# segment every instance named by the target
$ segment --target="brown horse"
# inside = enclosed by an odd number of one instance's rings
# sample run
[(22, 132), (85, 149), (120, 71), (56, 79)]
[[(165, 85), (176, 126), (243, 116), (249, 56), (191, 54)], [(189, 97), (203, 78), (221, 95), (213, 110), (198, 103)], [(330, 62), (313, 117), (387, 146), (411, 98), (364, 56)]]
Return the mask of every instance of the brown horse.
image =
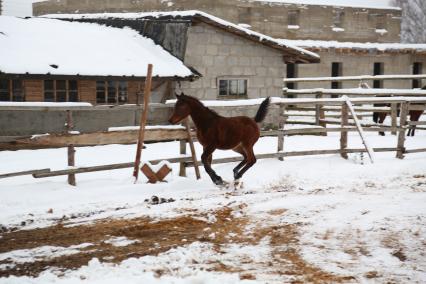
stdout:
[[(386, 112), (373, 112), (373, 121), (376, 123), (382, 124), (386, 118), (387, 114)], [(410, 110), (409, 113), (411, 122), (419, 121), (420, 118), (424, 111), (422, 110)], [(407, 135), (408, 136), (414, 136), (415, 134), (416, 125), (412, 125), (409, 129)], [(376, 104), (373, 106), (390, 106), (387, 104)], [(379, 132), (379, 135), (384, 136), (385, 136), (385, 132)], [(425, 105), (421, 103), (417, 104), (413, 103), (413, 105)], [(424, 86), (423, 88), (422, 86), (422, 90), (426, 90), (426, 86)], [(398, 117), (399, 115), (399, 109), (398, 111)]]
[(233, 169), (235, 181), (238, 181), (248, 169), (256, 163), (256, 158), (253, 152), (253, 147), (259, 138), (260, 134), (259, 128), (257, 124), (263, 121), (267, 114), (270, 98), (266, 98), (261, 104), (254, 119), (245, 116), (229, 117), (224, 117), (211, 110), (205, 106), (197, 99), (183, 94), (179, 95), (176, 94), (177, 100), (173, 113), (169, 120), (170, 123), (175, 124), (179, 122), (190, 115), (196, 127), (196, 131), (198, 139), (203, 148), (203, 152), (201, 157), (205, 170), (216, 185), (223, 185), (224, 183), (221, 177), (211, 168), (212, 154), (216, 149), (227, 150), (231, 149), (243, 156), (243, 161)]

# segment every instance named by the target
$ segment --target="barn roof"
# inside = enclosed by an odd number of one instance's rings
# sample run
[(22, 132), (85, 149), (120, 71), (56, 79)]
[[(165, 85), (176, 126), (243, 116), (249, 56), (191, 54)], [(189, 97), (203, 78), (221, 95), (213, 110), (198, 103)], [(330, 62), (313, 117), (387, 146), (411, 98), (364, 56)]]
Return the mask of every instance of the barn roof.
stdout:
[(321, 51), (325, 51), (334, 50), (338, 52), (349, 52), (354, 53), (359, 52), (363, 53), (368, 52), (391, 53), (407, 53), (426, 54), (426, 44), (417, 44), (395, 43), (370, 43), (348, 42), (331, 41), (309, 40), (283, 40), (286, 42), (290, 42), (295, 45), (304, 48), (317, 52)]
[(38, 18), (21, 18), (6, 16), (0, 16), (0, 73), (15, 74), (82, 76), (146, 77), (148, 63), (154, 64), (153, 76), (164, 77), (190, 78), (194, 76), (193, 72), (180, 61), (150, 39), (142, 36), (137, 32), (128, 28), (114, 28), (92, 23), (68, 22), (54, 19)]
[(278, 40), (269, 36), (248, 29), (201, 11), (193, 10), (188, 11), (156, 12), (126, 13), (115, 13), (81, 14), (57, 14), (45, 15), (44, 17), (63, 19), (73, 19), (77, 20), (92, 19), (135, 19), (171, 21), (176, 20), (200, 21), (237, 35), (248, 39), (269, 47), (282, 51), (284, 54), (286, 62), (307, 63), (317, 63), (320, 61), (320, 57), (316, 54), (296, 46), (285, 40)]

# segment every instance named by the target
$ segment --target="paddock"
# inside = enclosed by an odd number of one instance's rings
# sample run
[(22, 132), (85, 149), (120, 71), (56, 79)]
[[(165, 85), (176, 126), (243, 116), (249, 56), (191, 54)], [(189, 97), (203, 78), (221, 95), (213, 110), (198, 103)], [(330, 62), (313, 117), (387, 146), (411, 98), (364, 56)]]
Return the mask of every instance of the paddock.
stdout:
[[(280, 115), (278, 130), (262, 131), (261, 135), (276, 137), (277, 145), (275, 151), (271, 148), (269, 153), (255, 155), (257, 159), (266, 159), (275, 158), (282, 160), (286, 157), (332, 154), (337, 154), (346, 159), (349, 153), (366, 153), (368, 149), (366, 143), (363, 148), (348, 148), (348, 132), (387, 132), (398, 136), (396, 142), (392, 147), (374, 147), (373, 152), (395, 152), (397, 158), (401, 159), (407, 154), (413, 153), (426, 152), (426, 148), (407, 149), (405, 144), (407, 128), (416, 125), (417, 127), (426, 125), (425, 121), (413, 122), (408, 121), (407, 117), (409, 110), (422, 108), (424, 107), (415, 104), (426, 103), (426, 98), (418, 97), (366, 98), (354, 98), (350, 99), (350, 105), (354, 105), (354, 111), (350, 112), (345, 98), (315, 99), (294, 99), (272, 98), (272, 104), (278, 106)], [(27, 138), (15, 138), (11, 141), (4, 142), (2, 146), (8, 149), (63, 147), (74, 149), (74, 147), (116, 144), (131, 144), (137, 142), (138, 132), (137, 128), (125, 129), (112, 129), (106, 132), (84, 133), (69, 133), (44, 135)], [(146, 129), (146, 142), (155, 142), (180, 140), (179, 153), (182, 156), (165, 159), (171, 163), (180, 163), (179, 175), (186, 176), (186, 168), (194, 166), (196, 152), (187, 155), (186, 143), (195, 139), (194, 134), (189, 134), (185, 128), (160, 126)], [(73, 176), (80, 173), (110, 170), (134, 167), (134, 162), (118, 163), (84, 167), (74, 166), (74, 150), (69, 150), (68, 160), (73, 162), (68, 164), (72, 169), (52, 170), (48, 168), (38, 168), (10, 173), (0, 173), (0, 178), (32, 174), (34, 178), (43, 178), (62, 175)], [(288, 151), (285, 146), (285, 137), (291, 135), (324, 134), (333, 133), (340, 133), (340, 148), (323, 150), (313, 149), (302, 151)], [(286, 109), (295, 106), (307, 106), (316, 110), (316, 124), (321, 127), (313, 128), (284, 129), (286, 125), (296, 123), (288, 120)], [(356, 110), (369, 111), (376, 111), (371, 105), (379, 103), (391, 104), (391, 126), (385, 126), (371, 124), (359, 123), (357, 117)], [(332, 108), (340, 111), (340, 121), (327, 121), (324, 116), (324, 108)], [(209, 106), (220, 106), (224, 108), (234, 108), (237, 102), (220, 102), (208, 101), (204, 103)], [(219, 159), (214, 159), (213, 164), (229, 163), (242, 160), (242, 157), (230, 157)], [(72, 109), (64, 107), (63, 111), (68, 113), (65, 124), (69, 125), (72, 117)], [(257, 105), (262, 100), (246, 100), (243, 105)], [(397, 105), (402, 109), (400, 120), (397, 119), (396, 110)], [(38, 109), (34, 107), (33, 111), (49, 111), (49, 108), (44, 107)], [(156, 159), (148, 161), (152, 164), (158, 164), (162, 159)], [(341, 124), (335, 128), (333, 124)], [(68, 132), (73, 130), (67, 128)]]

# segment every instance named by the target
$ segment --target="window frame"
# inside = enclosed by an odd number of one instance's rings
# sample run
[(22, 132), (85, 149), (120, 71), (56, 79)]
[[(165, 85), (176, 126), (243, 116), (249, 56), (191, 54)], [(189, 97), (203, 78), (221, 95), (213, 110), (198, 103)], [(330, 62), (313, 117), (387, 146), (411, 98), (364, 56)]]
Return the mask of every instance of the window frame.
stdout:
[[(224, 76), (222, 77), (218, 77), (217, 80), (217, 87), (218, 91), (217, 96), (218, 98), (229, 99), (247, 98), (248, 96), (249, 82), (249, 78), (242, 76)], [(230, 86), (229, 82), (231, 81), (237, 81), (237, 94), (231, 94)], [(227, 85), (226, 90), (227, 88), (227, 94), (225, 95), (221, 94), (221, 81), (227, 81)], [(245, 89), (244, 93), (240, 93), (240, 86), (239, 82), (243, 80)]]
[(300, 10), (292, 9), (287, 11), (287, 26), (300, 26)]
[[(129, 86), (128, 81), (112, 80), (97, 80), (96, 83), (96, 104), (101, 104), (110, 105), (112, 104), (117, 105), (122, 104), (126, 104), (128, 103), (129, 95)], [(102, 101), (99, 100), (98, 94), (102, 91), (98, 89), (98, 84), (101, 84), (102, 82), (103, 87), (103, 92), (104, 92)], [(110, 90), (114, 90), (114, 96), (109, 96), (110, 92)], [(115, 85), (115, 87), (110, 89), (110, 83), (114, 83), (111, 85)], [(121, 95), (122, 89), (124, 89), (124, 95)], [(125, 100), (120, 99), (124, 96)], [(113, 100), (114, 98), (114, 102), (110, 102)], [(121, 87), (124, 85), (124, 88)]]
[(338, 28), (344, 28), (345, 12), (343, 9), (341, 10), (334, 10), (333, 13), (333, 27)]
[(387, 18), (385, 14), (377, 14), (375, 17), (375, 28), (376, 30), (387, 29)]
[[(2, 91), (7, 90), (8, 98), (8, 100), (0, 100), (1, 101), (11, 101), (22, 102), (26, 100), (24, 82), (22, 79), (17, 79), (1, 78), (0, 80), (7, 82), (7, 89), (1, 89), (4, 90)], [(15, 88), (15, 82), (19, 84), (19, 88)], [(20, 94), (18, 97), (18, 93)], [(19, 98), (21, 99), (16, 99)]]
[[(47, 79), (43, 80), (43, 101), (48, 102), (78, 102), (80, 101), (79, 90), (79, 80), (73, 80), (63, 79), (59, 80), (53, 79)], [(58, 92), (65, 92), (65, 100), (58, 101)], [(58, 89), (58, 81), (64, 81), (65, 85), (65, 89)], [(71, 81), (74, 81), (76, 84), (76, 89), (71, 91), (69, 86)], [(70, 92), (76, 93), (77, 100), (74, 100), (70, 101)], [(46, 93), (48, 92), (54, 95), (52, 100), (46, 100)], [(52, 81), (53, 87), (52, 89), (47, 89), (46, 86), (46, 82), (49, 82), (47, 81)]]

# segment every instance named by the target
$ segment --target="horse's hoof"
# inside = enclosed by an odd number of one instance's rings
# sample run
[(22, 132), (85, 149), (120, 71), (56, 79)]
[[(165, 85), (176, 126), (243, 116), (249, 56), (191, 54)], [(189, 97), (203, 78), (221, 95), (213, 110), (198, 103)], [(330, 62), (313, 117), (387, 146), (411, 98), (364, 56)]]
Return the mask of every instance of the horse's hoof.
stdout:
[(238, 179), (237, 179), (235, 180), (234, 181), (234, 189), (237, 190), (243, 188), (243, 182)]

